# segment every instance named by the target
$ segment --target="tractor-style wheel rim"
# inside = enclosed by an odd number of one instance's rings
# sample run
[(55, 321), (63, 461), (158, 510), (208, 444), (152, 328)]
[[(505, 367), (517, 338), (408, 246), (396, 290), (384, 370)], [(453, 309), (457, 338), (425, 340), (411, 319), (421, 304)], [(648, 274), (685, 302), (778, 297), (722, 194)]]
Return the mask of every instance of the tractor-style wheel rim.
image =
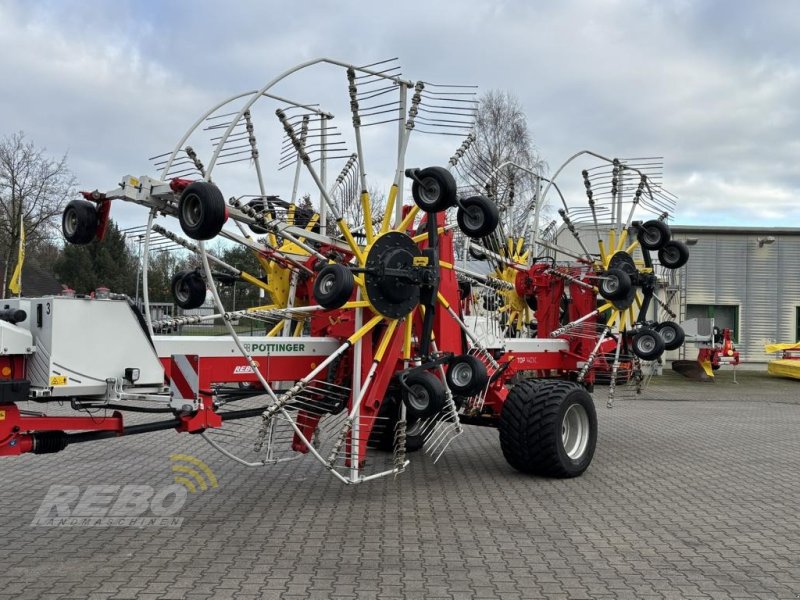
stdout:
[(189, 297), (189, 288), (184, 279), (182, 279), (178, 284), (175, 291), (176, 299), (182, 302), (188, 301)]
[(645, 335), (638, 338), (636, 344), (641, 353), (645, 353), (646, 354), (652, 352), (656, 347), (656, 341), (654, 337), (650, 335)]
[(334, 286), (335, 280), (335, 276), (331, 275), (326, 275), (322, 280), (319, 287), (322, 294), (327, 294), (331, 291)]
[(582, 457), (585, 452), (589, 442), (590, 432), (590, 424), (588, 415), (585, 408), (579, 404), (574, 404), (569, 407), (564, 415), (561, 428), (562, 442), (565, 452), (570, 459), (576, 460)]
[(469, 206), (464, 212), (464, 222), (467, 227), (472, 230), (478, 230), (483, 227), (485, 220), (483, 211), (477, 206)]
[(423, 421), (421, 420), (417, 420), (406, 428), (406, 436), (416, 436), (420, 435), (424, 432)]
[(645, 228), (643, 232), (643, 238), (644, 242), (648, 245), (656, 245), (660, 243), (661, 239), (661, 232), (655, 227), (651, 227), (649, 228)]
[(438, 201), (441, 194), (441, 190), (437, 181), (433, 178), (424, 178), (418, 188), (419, 197), (423, 204), (432, 205)]
[(620, 285), (619, 278), (615, 276), (611, 275), (612, 276), (607, 276), (603, 282), (603, 288), (606, 293), (614, 293), (619, 289)]
[(670, 327), (665, 327), (659, 331), (660, 334), (664, 342), (668, 344), (675, 340), (676, 336), (675, 330)]
[(76, 232), (78, 225), (78, 221), (77, 212), (71, 209), (66, 212), (64, 222), (64, 227), (68, 235), (72, 235)]
[(450, 369), (451, 380), (459, 387), (465, 387), (469, 385), (473, 378), (473, 370), (469, 364), (462, 362), (463, 363), (458, 363)]
[(674, 264), (678, 262), (680, 258), (680, 255), (678, 250), (674, 248), (665, 248), (663, 256), (666, 262), (670, 264)]
[(428, 409), (430, 402), (430, 398), (427, 389), (423, 386), (419, 384), (409, 386), (411, 392), (408, 397), (408, 404), (416, 410), (422, 412)]
[(203, 212), (201, 202), (196, 194), (188, 194), (183, 200), (183, 214), (185, 219), (189, 226), (193, 227), (198, 226), (202, 219)]

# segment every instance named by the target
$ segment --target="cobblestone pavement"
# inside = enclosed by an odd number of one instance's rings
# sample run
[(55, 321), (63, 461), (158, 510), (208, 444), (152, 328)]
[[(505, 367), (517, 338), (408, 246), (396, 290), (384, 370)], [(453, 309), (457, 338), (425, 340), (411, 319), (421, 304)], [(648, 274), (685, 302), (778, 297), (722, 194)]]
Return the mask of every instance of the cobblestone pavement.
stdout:
[[(622, 400), (610, 411), (598, 394), (600, 436), (594, 462), (584, 476), (573, 480), (545, 480), (519, 475), (504, 463), (495, 431), (468, 428), (436, 466), (429, 457), (416, 455), (404, 476), (348, 488), (327, 477), (312, 461), (302, 461), (260, 471), (231, 463), (196, 437), (165, 432), (72, 447), (57, 455), (1, 459), (0, 598), (544, 598), (798, 598), (800, 584), (800, 383), (739, 371), (740, 384), (734, 386), (730, 372), (721, 373), (716, 383), (687, 384), (670, 373), (655, 382), (639, 400)], [(219, 478), (219, 488), (191, 495), (180, 514), (185, 520), (180, 528), (97, 528), (33, 527), (29, 525), (50, 484), (171, 484), (170, 453), (184, 451), (205, 460)]]

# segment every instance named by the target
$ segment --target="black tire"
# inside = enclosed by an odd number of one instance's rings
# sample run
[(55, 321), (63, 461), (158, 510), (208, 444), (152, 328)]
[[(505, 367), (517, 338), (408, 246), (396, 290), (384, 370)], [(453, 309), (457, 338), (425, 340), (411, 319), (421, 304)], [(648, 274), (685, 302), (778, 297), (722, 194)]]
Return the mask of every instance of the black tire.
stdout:
[(655, 360), (661, 356), (665, 349), (664, 341), (660, 334), (648, 327), (642, 327), (633, 337), (631, 350), (640, 359), (649, 361)]
[(689, 256), (689, 248), (682, 242), (677, 240), (673, 240), (666, 243), (658, 252), (658, 258), (661, 265), (669, 269), (677, 269), (683, 266), (688, 262)]
[(598, 288), (601, 296), (608, 300), (620, 300), (626, 297), (630, 291), (632, 286), (630, 277), (626, 272), (621, 269), (615, 269), (613, 268), (601, 274)]
[(591, 462), (595, 450), (597, 438), (597, 416), (591, 396), (584, 388), (575, 383), (557, 380), (528, 380), (515, 385), (506, 399), (500, 416), (499, 429), (501, 449), (508, 463), (518, 471), (547, 477), (566, 478), (576, 477), (584, 472)]
[(671, 232), (667, 224), (659, 220), (650, 220), (640, 226), (637, 238), (642, 247), (649, 250), (657, 250), (663, 247), (671, 238)]
[(220, 190), (213, 183), (202, 181), (196, 181), (186, 187), (181, 195), (178, 205), (178, 216), (181, 227), (185, 234), (194, 240), (208, 240), (214, 238), (221, 230), (227, 218), (224, 198)]
[(206, 283), (198, 271), (180, 271), (174, 275), (171, 281), (171, 292), (176, 304), (183, 309), (196, 309), (203, 305), (205, 301), (207, 290)]
[(471, 355), (462, 355), (454, 357), (450, 360), (446, 375), (446, 382), (451, 391), (454, 395), (470, 397), (479, 393), (488, 385), (489, 378), (486, 367), (479, 359)]
[(447, 169), (440, 167), (429, 167), (416, 172), (416, 178), (424, 184), (422, 185), (415, 179), (412, 185), (412, 197), (419, 208), (428, 213), (436, 213), (447, 209), (456, 204), (457, 187), (454, 177)]
[[(390, 452), (394, 451), (395, 430), (400, 416), (400, 405), (395, 396), (388, 394), (382, 403), (377, 416), (379, 420), (371, 431), (368, 446), (373, 449), (385, 452)], [(425, 436), (421, 433), (414, 433), (419, 430), (419, 422), (406, 424), (406, 453), (419, 451), (424, 446)]]
[(403, 389), (403, 401), (406, 406), (407, 419), (409, 423), (431, 417), (441, 411), (445, 405), (446, 393), (444, 383), (429, 371), (417, 371), (411, 373), (405, 380), (406, 386), (412, 390), (411, 395)]
[(355, 283), (353, 273), (345, 266), (338, 264), (327, 264), (317, 275), (314, 284), (313, 292), (317, 303), (327, 309), (335, 309), (339, 308), (347, 302), (350, 298), (354, 289)]
[(459, 227), (466, 236), (475, 239), (485, 237), (493, 233), (497, 227), (499, 222), (499, 211), (497, 205), (484, 196), (472, 196), (461, 201), (461, 205), (457, 212), (457, 220)]
[(81, 245), (87, 245), (95, 239), (98, 223), (98, 219), (96, 205), (91, 202), (84, 200), (72, 200), (67, 205), (62, 215), (62, 232), (65, 238), (69, 243)]
[(685, 338), (685, 334), (682, 328), (677, 323), (668, 321), (658, 324), (655, 328), (664, 341), (665, 350), (674, 350), (679, 348), (683, 345)]

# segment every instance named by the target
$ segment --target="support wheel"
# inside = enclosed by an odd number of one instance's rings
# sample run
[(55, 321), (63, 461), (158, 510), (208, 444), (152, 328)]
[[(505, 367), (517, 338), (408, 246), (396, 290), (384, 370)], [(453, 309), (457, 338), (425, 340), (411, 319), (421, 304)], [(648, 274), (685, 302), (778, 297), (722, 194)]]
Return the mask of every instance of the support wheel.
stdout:
[(446, 373), (446, 382), (451, 391), (455, 395), (468, 397), (478, 394), (485, 388), (488, 383), (489, 379), (486, 367), (479, 359), (471, 355), (463, 355), (454, 357), (450, 360), (448, 369)]
[(355, 283), (354, 277), (351, 271), (345, 266), (338, 264), (327, 264), (318, 274), (314, 283), (313, 293), (317, 303), (327, 309), (337, 309), (344, 305), (350, 298), (354, 289)]
[(668, 321), (657, 325), (655, 329), (663, 339), (665, 350), (674, 350), (679, 348), (684, 342), (685, 338), (685, 334), (682, 328), (677, 323)]
[(487, 236), (494, 232), (498, 225), (499, 221), (499, 211), (496, 205), (491, 200), (484, 196), (473, 196), (463, 200), (457, 212), (457, 221), (460, 228), (469, 238), (479, 238)]
[(186, 187), (181, 195), (178, 206), (178, 215), (181, 227), (185, 234), (194, 240), (208, 240), (214, 238), (221, 230), (227, 218), (224, 198), (220, 190), (213, 183), (202, 181), (197, 181)]
[(612, 268), (600, 275), (599, 291), (602, 296), (608, 300), (620, 300), (626, 297), (630, 292), (632, 285), (630, 277), (626, 272), (621, 269)]
[(499, 428), (501, 448), (506, 459), (510, 465), (521, 472), (549, 477), (570, 478), (582, 474), (590, 464), (595, 450), (597, 435), (597, 416), (591, 396), (582, 386), (571, 382), (552, 380), (532, 380), (519, 383), (509, 393), (500, 416)]
[(643, 327), (633, 336), (632, 345), (632, 350), (635, 355), (643, 360), (650, 361), (655, 360), (661, 356), (665, 349), (665, 344), (664, 340), (658, 332), (648, 327)]
[(174, 275), (171, 281), (171, 291), (177, 305), (183, 309), (196, 309), (203, 305), (205, 301), (207, 290), (206, 283), (198, 271), (180, 271)]
[(689, 256), (689, 251), (687, 246), (681, 241), (673, 240), (666, 243), (658, 252), (658, 258), (661, 265), (669, 269), (677, 269), (683, 266), (688, 262)]
[(429, 167), (416, 172), (412, 188), (412, 195), (415, 202), (423, 211), (430, 213), (440, 212), (455, 205), (457, 190), (456, 182), (453, 176), (447, 169), (440, 167)]
[(406, 405), (407, 421), (412, 422), (432, 417), (443, 409), (445, 405), (446, 393), (444, 385), (435, 375), (428, 371), (413, 372), (404, 380), (411, 393), (404, 389), (403, 400)]
[(98, 224), (98, 220), (96, 206), (91, 202), (84, 200), (72, 200), (67, 205), (62, 216), (62, 232), (65, 238), (69, 243), (83, 245), (88, 244), (94, 240)]
[(638, 236), (638, 240), (642, 247), (649, 250), (657, 250), (663, 247), (671, 238), (671, 233), (669, 227), (663, 222), (657, 219), (648, 221), (640, 226)]
[[(395, 439), (395, 430), (400, 414), (400, 404), (391, 389), (387, 392), (387, 396), (382, 403), (377, 416), (382, 427), (374, 427), (369, 437), (369, 447), (386, 452), (393, 452)], [(415, 421), (406, 425), (406, 452), (411, 453), (422, 449), (425, 441), (420, 421)]]

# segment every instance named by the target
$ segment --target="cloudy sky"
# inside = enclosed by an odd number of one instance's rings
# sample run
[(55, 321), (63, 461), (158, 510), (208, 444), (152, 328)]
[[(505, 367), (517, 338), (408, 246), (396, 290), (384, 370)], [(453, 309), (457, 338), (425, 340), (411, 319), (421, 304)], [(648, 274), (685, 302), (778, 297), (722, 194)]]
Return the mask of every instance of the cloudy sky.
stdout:
[[(585, 0), (581, 1), (469, 0), (390, 3), (359, 1), (253, 2), (81, 0), (26, 1), (0, 0), (0, 136), (23, 130), (30, 139), (53, 154), (68, 152), (70, 165), (84, 188), (112, 189), (123, 174), (156, 174), (146, 158), (170, 149), (201, 112), (228, 95), (257, 88), (294, 63), (326, 55), (360, 65), (397, 55), (408, 78), (513, 91), (525, 108), (538, 151), (553, 169), (576, 150), (589, 149), (611, 156), (664, 156), (664, 185), (679, 197), (676, 223), (800, 227), (800, 1)], [(347, 93), (322, 75), (287, 88), (302, 101), (323, 102)], [(139, 224), (144, 214), (131, 206), (115, 213), (124, 226)], [(454, 143), (437, 146), (444, 164)]]

